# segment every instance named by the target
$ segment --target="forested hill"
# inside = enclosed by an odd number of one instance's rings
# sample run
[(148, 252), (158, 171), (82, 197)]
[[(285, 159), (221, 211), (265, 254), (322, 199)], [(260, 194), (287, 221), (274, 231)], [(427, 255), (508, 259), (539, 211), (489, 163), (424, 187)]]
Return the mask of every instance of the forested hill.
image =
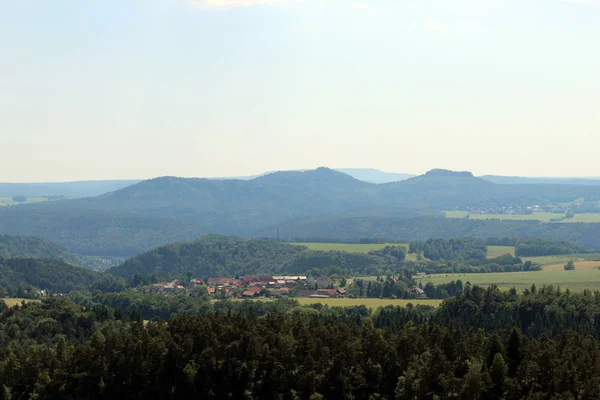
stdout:
[[(339, 238), (357, 239), (369, 236), (374, 237), (403, 238), (410, 240), (426, 240), (432, 238), (498, 238), (505, 237), (528, 238), (534, 237), (555, 240), (562, 240), (592, 249), (600, 249), (600, 223), (567, 223), (561, 224), (532, 221), (500, 220), (476, 220), (433, 218), (362, 217), (351, 217), (349, 218), (321, 218), (292, 221), (279, 224), (280, 235), (287, 238), (302, 237)], [(272, 227), (259, 232), (259, 236), (272, 236), (276, 227)]]
[(104, 291), (119, 291), (124, 289), (124, 281), (109, 275), (93, 272), (79, 267), (53, 260), (46, 260), (27, 258), (12, 258), (10, 259), (0, 259), (0, 295), (19, 297), (30, 295), (32, 290), (43, 289), (55, 292), (67, 293), (76, 289), (98, 289)]
[(50, 259), (72, 264), (77, 264), (77, 257), (63, 247), (42, 238), (34, 237), (29, 237), (6, 235), (0, 235), (0, 258), (4, 259), (18, 257), (24, 257), (46, 259)]
[[(442, 216), (439, 210), (470, 206), (492, 206), (544, 204), (550, 202), (567, 202), (583, 197), (588, 201), (600, 200), (600, 186), (558, 185), (501, 185), (473, 177), (471, 173), (434, 170), (424, 175), (399, 182), (378, 185), (360, 181), (340, 172), (325, 168), (310, 171), (273, 173), (250, 180), (220, 180), (165, 177), (145, 181), (116, 191), (92, 198), (22, 205), (0, 209), (0, 233), (40, 236), (53, 240), (77, 253), (89, 255), (130, 256), (163, 244), (192, 239), (202, 234), (213, 233), (250, 237), (263, 235), (274, 236), (277, 225), (290, 224), (292, 220), (303, 224), (310, 219), (361, 217), (392, 217), (413, 218), (419, 216)], [(465, 234), (476, 236), (477, 225), (464, 224)], [(412, 235), (397, 236), (385, 234), (385, 236), (413, 239), (423, 239)], [(314, 231), (296, 236), (318, 236), (320, 232)], [(424, 227), (430, 237), (442, 236)], [(376, 231), (366, 231), (360, 236), (374, 236)], [(522, 236), (508, 231), (507, 236)], [(536, 235), (528, 232), (527, 237)]]
[(312, 269), (329, 268), (329, 273), (375, 274), (378, 267), (395, 263), (404, 258), (404, 254), (391, 255), (384, 252), (365, 254), (338, 252), (310, 251), (305, 247), (272, 241), (253, 239), (245, 239), (215, 235), (208, 235), (192, 242), (172, 244), (155, 249), (128, 260), (120, 266), (107, 270), (111, 274), (122, 277), (145, 276), (172, 277), (191, 275), (195, 277), (231, 277), (236, 275), (277, 274), (303, 274)]

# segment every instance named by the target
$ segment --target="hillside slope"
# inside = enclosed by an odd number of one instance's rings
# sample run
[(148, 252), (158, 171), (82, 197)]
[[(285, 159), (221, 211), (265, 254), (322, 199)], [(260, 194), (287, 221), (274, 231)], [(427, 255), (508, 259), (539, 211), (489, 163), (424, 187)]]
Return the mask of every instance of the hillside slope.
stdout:
[[(426, 240), (430, 238), (466, 238), (511, 237), (526, 238), (535, 237), (556, 240), (563, 240), (593, 249), (600, 250), (600, 223), (572, 223), (564, 224), (533, 221), (499, 220), (476, 220), (433, 218), (429, 217), (413, 218), (379, 217), (352, 217), (350, 218), (324, 218), (306, 219), (279, 224), (281, 238), (301, 238), (308, 237), (357, 239), (365, 237), (383, 237), (406, 240)], [(258, 233), (263, 236), (271, 236), (275, 228), (270, 228)]]
[(7, 258), (24, 257), (46, 259), (50, 259), (72, 264), (77, 264), (77, 257), (63, 247), (42, 238), (7, 235), (0, 235), (0, 258), (7, 259)]
[(311, 251), (305, 247), (272, 241), (212, 235), (207, 235), (193, 242), (172, 244), (155, 249), (130, 259), (121, 265), (107, 271), (111, 274), (126, 278), (136, 276), (150, 276), (169, 277), (190, 275), (196, 277), (231, 277), (235, 275), (258, 274), (303, 274), (313, 268), (335, 267), (343, 270), (370, 274), (378, 267), (395, 261), (393, 259), (371, 254), (336, 252)]
[(101, 274), (68, 264), (53, 260), (45, 260), (26, 258), (13, 258), (9, 259), (0, 259), (0, 294), (7, 294), (11, 296), (23, 296), (18, 291), (30, 286), (41, 289), (45, 289), (55, 292), (67, 293), (77, 289), (99, 289), (105, 291), (119, 291), (124, 289), (124, 281), (107, 274)]

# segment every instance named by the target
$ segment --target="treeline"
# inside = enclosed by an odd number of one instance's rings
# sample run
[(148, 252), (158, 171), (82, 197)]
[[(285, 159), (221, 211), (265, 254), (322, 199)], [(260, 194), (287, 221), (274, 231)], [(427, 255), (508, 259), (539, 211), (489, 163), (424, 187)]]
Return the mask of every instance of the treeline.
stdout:
[(563, 241), (552, 241), (541, 239), (529, 238), (531, 239), (523, 239), (518, 241), (515, 246), (515, 255), (522, 257), (529, 257), (555, 255), (570, 254), (585, 253), (590, 251), (585, 247)]
[(114, 292), (123, 290), (125, 286), (124, 280), (110, 275), (97, 273), (57, 261), (26, 258), (14, 258), (10, 259), (0, 259), (0, 292), (10, 297), (35, 297), (37, 288), (56, 293), (67, 293), (73, 290), (80, 289), (100, 290), (106, 292)]
[[(374, 237), (352, 238), (339, 238), (317, 237), (294, 237), (282, 239), (283, 241), (291, 243), (325, 243), (348, 244), (396, 244), (407, 243), (409, 240), (402, 240), (383, 237)], [(273, 240), (274, 238), (270, 237), (265, 239), (269, 240)]]
[(137, 318), (148, 319), (158, 318), (164, 320), (168, 320), (173, 316), (179, 314), (195, 314), (212, 312), (211, 304), (205, 288), (199, 288), (191, 296), (184, 294), (166, 296), (162, 294), (152, 293), (146, 293), (136, 290), (128, 290), (120, 292), (107, 293), (103, 293), (99, 291), (75, 291), (70, 293), (69, 298), (78, 304), (88, 307), (97, 307), (101, 306), (113, 309), (118, 310), (117, 316), (122, 315), (129, 315)]
[(409, 291), (407, 289), (410, 285), (403, 279), (395, 279), (391, 277), (384, 278), (380, 277), (375, 281), (369, 281), (361, 279), (355, 280), (352, 284), (347, 287), (347, 295), (356, 297), (375, 298), (411, 298)]
[[(588, 306), (597, 311), (595, 295), (557, 294), (556, 290), (532, 291), (523, 296), (511, 293), (499, 295), (495, 289), (471, 288), (466, 295), (447, 300), (437, 312), (431, 307), (386, 307), (372, 314), (365, 307), (333, 308), (319, 306), (301, 307), (291, 301), (264, 303), (216, 303), (197, 315), (179, 315), (166, 322), (155, 320), (144, 324), (139, 317), (103, 306), (81, 307), (67, 300), (49, 300), (9, 309), (0, 303), (0, 398), (148, 398), (265, 399), (449, 399), (594, 399), (600, 397), (600, 343), (593, 332), (586, 332), (580, 318), (568, 319)], [(539, 315), (540, 324), (532, 321), (524, 332), (519, 325), (508, 323), (515, 304), (530, 304), (529, 316)], [(449, 318), (458, 318), (455, 323), (440, 322)]]
[(519, 257), (531, 257), (552, 255), (573, 254), (579, 254), (589, 252), (586, 247), (563, 241), (533, 238), (524, 238), (505, 237), (499, 238), (476, 239), (472, 238), (459, 239), (455, 238), (449, 239), (430, 239), (426, 241), (415, 241), (410, 243), (409, 253), (421, 253), (427, 258), (433, 260), (451, 260), (455, 261), (476, 260), (485, 260), (487, 253), (487, 246), (515, 246), (515, 255)]
[(454, 260), (458, 261), (471, 260), (485, 260), (487, 253), (487, 245), (485, 240), (471, 239), (430, 239), (424, 242), (416, 241), (410, 243), (410, 253), (418, 253), (422, 252), (425, 257), (434, 260)]

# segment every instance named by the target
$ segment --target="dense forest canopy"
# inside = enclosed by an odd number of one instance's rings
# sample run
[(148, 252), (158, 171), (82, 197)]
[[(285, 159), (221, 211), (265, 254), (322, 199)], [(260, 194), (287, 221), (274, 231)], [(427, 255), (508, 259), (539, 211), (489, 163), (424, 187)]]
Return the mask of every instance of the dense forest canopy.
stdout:
[(194, 238), (207, 233), (233, 234), (248, 237), (275, 237), (278, 226), (285, 237), (302, 236), (306, 237), (353, 238), (380, 236), (398, 239), (426, 240), (432, 237), (470, 237), (511, 236), (562, 239), (592, 248), (600, 247), (599, 224), (544, 224), (533, 221), (445, 221), (440, 210), (471, 206), (484, 207), (519, 206), (572, 201), (581, 197), (591, 202), (600, 200), (600, 186), (580, 185), (500, 185), (463, 173), (437, 170), (404, 181), (377, 185), (359, 181), (345, 174), (325, 168), (311, 171), (273, 173), (249, 180), (220, 180), (165, 177), (149, 180), (96, 197), (0, 208), (0, 233), (41, 236), (56, 242), (81, 255), (132, 256), (160, 245)]
[(35, 237), (28, 237), (8, 235), (0, 235), (0, 258), (7, 259), (17, 257), (25, 257), (51, 259), (73, 264), (77, 264), (77, 257), (63, 247), (44, 239)]
[(69, 300), (51, 299), (10, 309), (0, 301), (0, 385), (2, 398), (162, 398), (169, 399), (198, 397), (210, 399), (233, 398), (258, 399), (266, 398), (295, 399), (355, 398), (360, 399), (522, 399), (594, 399), (599, 397), (600, 353), (599, 330), (594, 320), (600, 310), (600, 293), (569, 294), (550, 287), (529, 290), (523, 294), (467, 286), (462, 294), (445, 301), (438, 310), (426, 306), (381, 308), (373, 311), (363, 306), (346, 308), (300, 305), (290, 300), (270, 302), (200, 302), (203, 306), (171, 317), (167, 322), (157, 319), (144, 323), (135, 309), (127, 312), (101, 304), (77, 305)]
[(586, 247), (577, 245), (563, 241), (552, 241), (540, 239), (530, 238), (526, 239), (518, 240), (515, 247), (515, 255), (523, 257), (531, 257), (564, 254), (571, 254), (584, 253), (589, 251)]
[(34, 291), (38, 289), (47, 290), (53, 292), (66, 293), (76, 289), (98, 289), (104, 291), (119, 291), (124, 289), (124, 281), (111, 275), (98, 273), (79, 267), (53, 260), (47, 260), (28, 258), (12, 258), (10, 259), (0, 259), (0, 294), (16, 297), (28, 297), (35, 296)]

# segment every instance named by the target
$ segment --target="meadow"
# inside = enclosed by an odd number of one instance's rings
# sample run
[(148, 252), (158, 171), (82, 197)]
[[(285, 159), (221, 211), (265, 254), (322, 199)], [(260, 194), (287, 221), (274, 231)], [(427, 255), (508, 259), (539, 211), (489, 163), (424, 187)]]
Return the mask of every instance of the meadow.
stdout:
[(19, 298), (0, 298), (0, 300), (3, 300), (9, 307), (13, 307), (13, 306), (18, 304), (19, 306), (22, 302), (23, 301), (27, 302), (36, 301), (40, 301), (38, 300), (27, 299)]
[(600, 223), (600, 214), (575, 214), (574, 218), (562, 219), (566, 216), (562, 213), (541, 212), (537, 212), (530, 214), (471, 214), (465, 211), (445, 211), (446, 218), (464, 218), (468, 215), (470, 219), (489, 219), (512, 220), (537, 220), (543, 222), (551, 222), (551, 220), (561, 220), (562, 223), (578, 223), (576, 222), (596, 223)]
[(515, 250), (514, 246), (487, 246), (487, 258), (495, 258), (501, 256), (505, 254), (510, 254), (514, 256), (515, 252)]
[(472, 284), (486, 287), (493, 284), (498, 285), (500, 289), (507, 290), (514, 287), (519, 291), (529, 288), (534, 284), (539, 287), (546, 285), (560, 286), (563, 289), (569, 289), (573, 291), (580, 292), (585, 289), (594, 290), (600, 290), (600, 269), (596, 268), (600, 266), (600, 262), (592, 264), (588, 261), (580, 261), (576, 263), (576, 270), (572, 271), (565, 271), (562, 267), (563, 263), (551, 265), (540, 271), (524, 272), (492, 273), (454, 274), (438, 274), (423, 276), (421, 281), (424, 286), (428, 281), (437, 284), (446, 283), (451, 281), (460, 279), (463, 283), (469, 282)]
[(578, 261), (576, 260), (587, 261), (585, 260), (595, 261), (600, 260), (600, 254), (596, 253), (590, 253), (588, 254), (582, 254), (560, 255), (545, 256), (531, 257), (523, 257), (522, 259), (525, 261), (531, 261), (535, 263), (539, 264), (544, 267), (544, 266), (556, 264), (560, 264), (565, 265), (569, 260)]
[(409, 246), (408, 244), (355, 244), (333, 243), (290, 243), (294, 245), (305, 246), (311, 250), (322, 251), (342, 251), (352, 253), (367, 253), (371, 251), (379, 250), (387, 246), (402, 247), (404, 248), (405, 252), (408, 252)]

